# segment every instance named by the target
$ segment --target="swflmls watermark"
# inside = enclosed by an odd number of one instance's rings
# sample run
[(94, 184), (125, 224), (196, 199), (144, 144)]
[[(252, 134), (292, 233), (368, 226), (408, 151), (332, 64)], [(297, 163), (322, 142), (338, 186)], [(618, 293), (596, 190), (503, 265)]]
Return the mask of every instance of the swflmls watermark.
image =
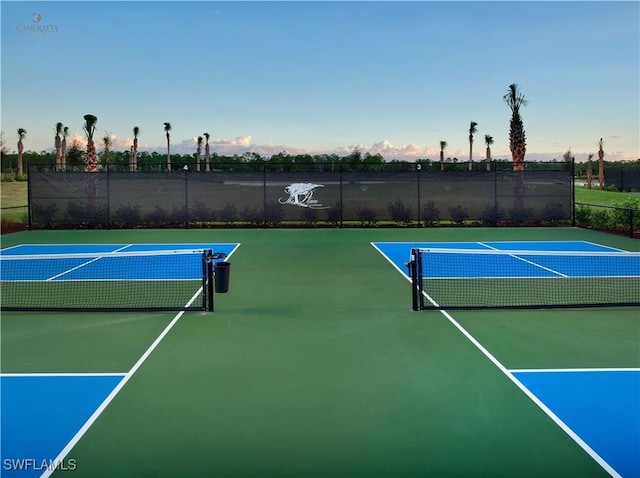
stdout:
[(77, 463), (75, 459), (56, 460), (50, 459), (22, 458), (17, 459), (7, 458), (3, 460), (2, 469), (6, 471), (34, 471), (38, 472), (69, 471), (75, 471), (77, 468)]
[(17, 31), (23, 33), (54, 33), (58, 32), (58, 27), (54, 24), (50, 24), (42, 23), (42, 15), (37, 12), (33, 13), (32, 22), (29, 24), (17, 24)]

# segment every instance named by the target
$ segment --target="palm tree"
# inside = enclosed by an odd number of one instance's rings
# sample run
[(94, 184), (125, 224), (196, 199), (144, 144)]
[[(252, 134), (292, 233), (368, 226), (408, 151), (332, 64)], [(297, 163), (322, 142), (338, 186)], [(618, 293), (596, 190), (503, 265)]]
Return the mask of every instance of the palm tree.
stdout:
[(594, 155), (595, 154), (591, 153), (588, 155), (587, 166), (587, 187), (588, 189), (592, 189), (592, 159)]
[(198, 135), (197, 139), (197, 143), (196, 162), (196, 171), (200, 171), (200, 165), (201, 149), (203, 141), (203, 137)]
[[(85, 123), (84, 128), (87, 138), (87, 146), (85, 158), (85, 172), (90, 173), (98, 173), (98, 165), (96, 148), (93, 139), (96, 127), (97, 117), (88, 114), (84, 116)], [(88, 203), (91, 210), (96, 208), (97, 179), (97, 174), (87, 174), (85, 177), (85, 190), (89, 199)]]
[(489, 171), (491, 170), (491, 146), (494, 142), (492, 136), (486, 134), (485, 136), (486, 152), (486, 170)]
[(23, 141), (27, 133), (26, 129), (22, 128), (18, 128), (17, 132), (19, 140), (17, 144), (18, 150), (17, 176), (23, 176), (23, 161), (22, 156), (24, 148)]
[(103, 162), (107, 167), (109, 158), (110, 152), (110, 147), (112, 143), (112, 141), (109, 134), (107, 134), (102, 138), (104, 150), (103, 153)]
[(64, 126), (62, 133), (61, 148), (61, 170), (65, 170), (66, 166), (66, 161), (67, 147), (66, 138), (68, 137), (69, 133), (69, 127)]
[(468, 168), (470, 172), (472, 169), (472, 154), (473, 146), (472, 148), (473, 142), (473, 134), (477, 132), (477, 123), (472, 121), (473, 122), (470, 122), (469, 134), (470, 152)]
[(98, 166), (96, 148), (93, 140), (93, 136), (95, 132), (97, 120), (97, 117), (89, 114), (84, 116), (85, 123), (84, 126), (84, 130), (87, 136), (87, 147), (85, 159), (85, 172), (97, 172)]
[(164, 130), (166, 134), (167, 142), (167, 171), (171, 171), (170, 147), (170, 135), (171, 125), (169, 122), (165, 122), (164, 125)]
[(137, 156), (138, 140), (138, 136), (140, 132), (140, 128), (136, 126), (133, 129), (134, 138), (133, 143), (131, 154), (130, 167), (130, 171), (134, 172), (137, 168)]
[(526, 106), (528, 102), (525, 100), (524, 95), (518, 90), (518, 85), (514, 83), (509, 86), (509, 92), (502, 98), (512, 111), (512, 115), (510, 125), (510, 149), (512, 154), (513, 168), (514, 171), (524, 171), (524, 161), (526, 150), (526, 139), (522, 119), (520, 115), (520, 106)]
[(56, 170), (61, 170), (61, 151), (62, 145), (61, 136), (63, 129), (63, 123), (57, 121), (55, 128), (55, 136), (54, 140), (56, 153)]
[(602, 138), (597, 142), (598, 150), (598, 155), (599, 177), (599, 190), (605, 190), (604, 177), (604, 154), (603, 145), (604, 143)]
[(444, 151), (447, 146), (448, 145), (446, 141), (440, 141), (440, 170), (443, 171), (444, 169)]
[(204, 133), (204, 136), (206, 140), (205, 145), (205, 168), (207, 172), (210, 171), (210, 151), (209, 140), (210, 136), (209, 133)]

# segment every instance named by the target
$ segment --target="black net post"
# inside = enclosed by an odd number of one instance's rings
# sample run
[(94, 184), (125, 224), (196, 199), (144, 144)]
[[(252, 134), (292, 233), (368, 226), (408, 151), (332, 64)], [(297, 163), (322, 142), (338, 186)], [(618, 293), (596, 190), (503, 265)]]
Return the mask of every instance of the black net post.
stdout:
[(412, 304), (412, 309), (417, 312), (420, 308), (419, 305), (418, 290), (418, 286), (417, 257), (417, 253), (416, 249), (412, 249), (411, 254), (410, 261), (406, 265), (408, 268), (409, 274), (411, 278)]
[(208, 297), (207, 290), (208, 279), (207, 270), (207, 251), (203, 249), (202, 258), (202, 309), (207, 311), (207, 295)]
[(207, 261), (207, 305), (206, 310), (212, 312), (214, 311), (214, 259), (213, 250), (208, 250)]

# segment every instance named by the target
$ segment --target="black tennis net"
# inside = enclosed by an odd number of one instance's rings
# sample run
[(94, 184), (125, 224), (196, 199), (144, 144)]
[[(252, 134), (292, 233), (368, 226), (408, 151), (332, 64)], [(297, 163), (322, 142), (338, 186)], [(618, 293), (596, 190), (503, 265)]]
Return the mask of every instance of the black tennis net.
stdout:
[(203, 310), (208, 308), (213, 256), (212, 251), (176, 250), (161, 250), (155, 251), (64, 254), (21, 255), (0, 254), (1, 309), (6, 310), (89, 310), (112, 311), (141, 310)]
[(412, 310), (445, 309), (533, 308), (592, 307), (601, 306), (640, 306), (640, 253), (624, 252), (573, 252), (440, 249), (414, 249), (407, 264), (412, 284)]

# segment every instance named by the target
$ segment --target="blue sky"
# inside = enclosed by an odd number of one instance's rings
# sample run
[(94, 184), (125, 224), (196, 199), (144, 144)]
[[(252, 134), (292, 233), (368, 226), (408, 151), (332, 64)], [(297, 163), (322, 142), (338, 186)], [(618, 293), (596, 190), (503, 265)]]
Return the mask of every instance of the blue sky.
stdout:
[(484, 135), (494, 137), (493, 157), (510, 158), (508, 139), (510, 111), (502, 99), (511, 83), (517, 83), (530, 104), (521, 110), (527, 137), (527, 160), (560, 159), (569, 148), (579, 161), (596, 152), (596, 140), (604, 138), (607, 160), (632, 160), (640, 158), (640, 2), (415, 1), (409, 2), (251, 2), (1, 1), (1, 126), (8, 149), (14, 151), (19, 126), (28, 130), (24, 148), (36, 151), (53, 148), (55, 122), (64, 122), (77, 137), (83, 137), (83, 115), (97, 115), (97, 138), (110, 134), (116, 150), (129, 149), (134, 125), (140, 127), (140, 149), (166, 152), (163, 122), (170, 122), (173, 152), (195, 153), (195, 137), (209, 132), (212, 150), (222, 154), (256, 152), (268, 156), (279, 152), (347, 154), (356, 147), (392, 159), (439, 158), (439, 141), (447, 141), (446, 157), (469, 158), (468, 130), (470, 121), (478, 122), (474, 145), (474, 161), (485, 158)]

